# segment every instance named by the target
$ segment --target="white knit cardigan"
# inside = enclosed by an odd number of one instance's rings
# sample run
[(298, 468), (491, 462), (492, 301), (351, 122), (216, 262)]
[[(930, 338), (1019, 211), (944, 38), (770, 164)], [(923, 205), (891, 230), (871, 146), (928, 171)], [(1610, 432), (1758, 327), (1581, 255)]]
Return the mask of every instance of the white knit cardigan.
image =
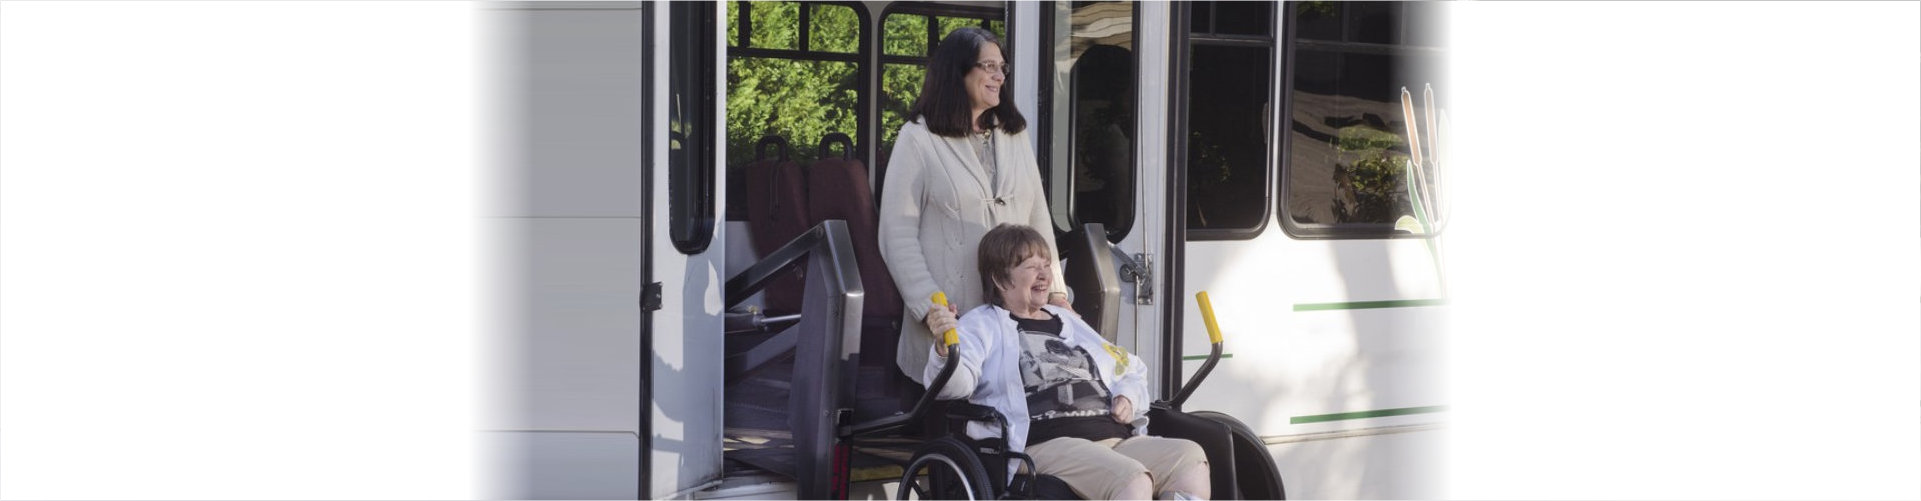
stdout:
[[(1033, 226), (1046, 240), (1055, 257), (1059, 257), (1047, 202), (1028, 134), (993, 130), (999, 178), (992, 181), (966, 138), (952, 138), (934, 135), (922, 123), (910, 122), (901, 127), (886, 171), (879, 210), (878, 232), (880, 251), (905, 303), (897, 355), (897, 366), (910, 377), (925, 385), (920, 369), (925, 365), (933, 339), (922, 320), (933, 306), (930, 297), (934, 291), (944, 292), (958, 311), (966, 312), (985, 301), (976, 266), (978, 242), (985, 233), (1003, 222)], [(1054, 266), (1053, 292), (1066, 292), (1060, 266)]]

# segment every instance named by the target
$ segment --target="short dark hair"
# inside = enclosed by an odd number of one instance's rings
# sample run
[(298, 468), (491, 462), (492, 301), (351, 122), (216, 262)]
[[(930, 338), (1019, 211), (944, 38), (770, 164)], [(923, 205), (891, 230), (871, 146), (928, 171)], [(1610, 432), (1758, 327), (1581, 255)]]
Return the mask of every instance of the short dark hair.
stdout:
[(1035, 228), (1023, 225), (1004, 223), (995, 227), (982, 237), (977, 252), (977, 264), (983, 287), (985, 303), (1003, 307), (998, 284), (1011, 281), (1011, 270), (1028, 258), (1036, 255), (1052, 260), (1051, 250), (1046, 240)]
[[(963, 137), (972, 131), (971, 101), (964, 83), (966, 77), (975, 67), (981, 47), (990, 43), (1000, 47), (1005, 56), (1005, 47), (991, 32), (975, 27), (968, 27), (955, 30), (942, 40), (934, 49), (921, 90), (905, 118), (909, 122), (920, 121), (934, 134), (951, 137)], [(1025, 120), (1015, 107), (1012, 79), (1008, 78), (1000, 87), (1000, 103), (983, 114), (980, 125), (984, 129), (999, 128), (1009, 133), (1017, 133), (1025, 129)]]

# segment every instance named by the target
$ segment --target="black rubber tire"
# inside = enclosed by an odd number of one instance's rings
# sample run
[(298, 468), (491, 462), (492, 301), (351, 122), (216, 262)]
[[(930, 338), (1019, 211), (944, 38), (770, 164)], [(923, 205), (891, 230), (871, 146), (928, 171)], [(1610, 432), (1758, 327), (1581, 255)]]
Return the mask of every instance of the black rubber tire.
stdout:
[[(1222, 423), (1229, 428), (1233, 443), (1237, 492), (1235, 499), (1262, 499), (1285, 500), (1284, 484), (1276, 464), (1263, 441), (1245, 424), (1226, 414), (1210, 411), (1198, 411), (1187, 414)], [(1225, 498), (1217, 493), (1216, 498)]]
[[(972, 450), (956, 438), (950, 436), (940, 438), (926, 444), (915, 453), (904, 471), (896, 496), (897, 500), (916, 499), (954, 499), (987, 500), (996, 498), (988, 481), (986, 471), (978, 457)], [(918, 473), (922, 468), (928, 469), (927, 484), (924, 492), (917, 481)], [(909, 498), (910, 493), (917, 496)]]

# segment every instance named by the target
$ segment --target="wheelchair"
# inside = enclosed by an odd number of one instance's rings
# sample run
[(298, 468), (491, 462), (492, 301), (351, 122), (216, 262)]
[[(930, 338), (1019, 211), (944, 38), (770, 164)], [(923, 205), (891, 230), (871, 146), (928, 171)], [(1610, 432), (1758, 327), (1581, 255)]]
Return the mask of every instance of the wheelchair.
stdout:
[[(960, 401), (941, 402), (899, 373), (891, 357), (899, 330), (898, 295), (866, 296), (863, 282), (887, 283), (885, 271), (872, 269), (878, 259), (857, 259), (858, 250), (872, 251), (872, 241), (853, 238), (846, 221), (831, 218), (813, 226), (726, 282), (726, 302), (730, 310), (794, 269), (802, 272), (799, 313), (778, 318), (728, 313), (728, 352), (725, 363), (728, 428), (770, 429), (779, 446), (723, 450), (725, 462), (794, 479), (801, 499), (848, 499), (856, 482), (885, 479), (863, 474), (862, 464), (900, 467), (897, 499), (1076, 499), (1075, 493), (1061, 480), (1037, 474), (1031, 457), (1007, 450), (1002, 440), (976, 441), (959, 432), (967, 422), (982, 422), (1006, 431), (1008, 418), (989, 408)], [(1181, 411), (1180, 406), (1219, 361), (1222, 345), (1203, 295), (1202, 304), (1214, 342), (1211, 357), (1172, 399), (1149, 404), (1149, 434), (1195, 441), (1208, 456), (1214, 499), (1285, 499), (1281, 478), (1263, 443), (1247, 426), (1221, 413)], [(1118, 280), (1102, 226), (1091, 224), (1062, 243), (1064, 255), (1080, 264), (1067, 270), (1069, 285), (1088, 293), (1089, 304), (1075, 304), (1084, 317), (1109, 326), (1118, 307)], [(961, 357), (952, 356), (930, 387), (943, 387)], [(1018, 467), (1009, 479), (1009, 463)]]
[[(1008, 418), (991, 408), (962, 401), (934, 403), (931, 391), (916, 405), (914, 414), (932, 408), (946, 434), (921, 445), (904, 467), (895, 499), (1081, 499), (1059, 478), (1038, 474), (1031, 456), (1007, 450), (1005, 439), (974, 440), (960, 432), (967, 422), (980, 422), (996, 428), (1000, 437), (1007, 436)], [(1185, 413), (1179, 408), (1219, 361), (1223, 345), (1204, 291), (1198, 296), (1212, 339), (1211, 354), (1203, 366), (1172, 400), (1152, 402), (1148, 415), (1150, 435), (1192, 440), (1208, 455), (1213, 499), (1286, 499), (1281, 477), (1263, 443), (1242, 423), (1226, 415), (1212, 412)], [(961, 358), (955, 353), (928, 388), (944, 387)], [(949, 350), (958, 350), (952, 331), (945, 340)], [(1017, 467), (1008, 479), (1011, 464)]]

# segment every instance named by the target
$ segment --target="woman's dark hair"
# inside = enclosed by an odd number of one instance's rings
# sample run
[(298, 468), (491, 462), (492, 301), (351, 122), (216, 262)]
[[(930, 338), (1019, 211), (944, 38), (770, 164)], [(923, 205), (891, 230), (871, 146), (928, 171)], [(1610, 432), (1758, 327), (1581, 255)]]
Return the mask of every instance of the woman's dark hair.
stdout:
[(1023, 225), (1004, 223), (995, 227), (983, 236), (977, 251), (977, 267), (983, 286), (985, 303), (1001, 306), (1004, 298), (1000, 297), (999, 284), (1011, 282), (1011, 271), (1033, 255), (1052, 260), (1050, 247), (1042, 235), (1034, 228)]
[[(1005, 55), (1004, 46), (991, 32), (974, 27), (956, 29), (942, 40), (935, 49), (929, 62), (922, 88), (906, 117), (909, 122), (920, 121), (934, 134), (951, 137), (963, 137), (972, 131), (971, 100), (964, 80), (975, 67), (981, 47), (990, 43), (1000, 46)], [(984, 129), (998, 127), (1007, 133), (1018, 133), (1025, 128), (1025, 121), (1014, 105), (1012, 79), (1008, 78), (1000, 87), (1000, 103), (982, 114), (980, 126)]]

